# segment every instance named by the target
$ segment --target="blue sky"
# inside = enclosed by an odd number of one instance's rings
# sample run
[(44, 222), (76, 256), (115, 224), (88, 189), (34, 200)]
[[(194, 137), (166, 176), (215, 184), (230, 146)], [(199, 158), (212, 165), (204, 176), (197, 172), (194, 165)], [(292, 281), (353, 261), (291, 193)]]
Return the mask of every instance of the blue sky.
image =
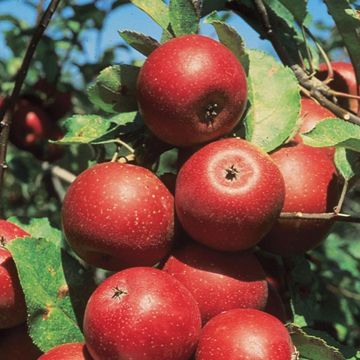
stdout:
[[(97, 34), (90, 31), (83, 35), (82, 39), (86, 46), (87, 52), (89, 56), (88, 60), (91, 62), (96, 62), (97, 58), (106, 48), (121, 43), (117, 30), (124, 29), (130, 29), (142, 32), (158, 39), (161, 33), (160, 27), (155, 24), (148, 16), (131, 4), (129, 4), (118, 8), (110, 13), (105, 22), (101, 40), (101, 48), (99, 49), (97, 45)], [(271, 47), (268, 42), (260, 39), (257, 33), (252, 30), (248, 25), (237, 16), (233, 16), (228, 22), (238, 30), (244, 39), (248, 48), (259, 48), (271, 53)], [(0, 15), (11, 14), (17, 17), (21, 14), (21, 19), (30, 24), (34, 24), (35, 18), (35, 11), (22, 0), (0, 0)], [(327, 15), (326, 6), (319, 0), (309, 0), (309, 10), (315, 20), (325, 19), (326, 22), (330, 21)], [(11, 55), (5, 49), (3, 35), (1, 31), (7, 27), (6, 23), (0, 21), (0, 57)], [(215, 30), (209, 25), (205, 25), (201, 27), (201, 32), (208, 35), (213, 35)], [(117, 60), (120, 62), (127, 62), (130, 56), (122, 51)], [(77, 3), (88, 3), (88, 0), (78, 0)], [(106, 7), (106, 0), (101, 1)]]

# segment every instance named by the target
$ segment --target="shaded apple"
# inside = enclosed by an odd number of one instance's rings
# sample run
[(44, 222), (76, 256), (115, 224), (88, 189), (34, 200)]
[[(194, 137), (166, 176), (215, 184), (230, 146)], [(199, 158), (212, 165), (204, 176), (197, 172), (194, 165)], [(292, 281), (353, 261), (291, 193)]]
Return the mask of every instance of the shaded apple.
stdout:
[(113, 275), (104, 281), (95, 291), (90, 298), (86, 308), (84, 320), (84, 334), (88, 350), (95, 360), (139, 359), (144, 360), (188, 360), (195, 350), (201, 327), (200, 312), (195, 300), (187, 289), (178, 281), (164, 271), (153, 268), (138, 267), (124, 270)]
[(250, 308), (263, 309), (267, 301), (268, 292), (265, 278), (265, 274), (255, 255), (249, 252), (237, 253), (227, 253), (214, 250), (193, 242), (187, 243), (184, 247), (174, 251), (165, 264), (163, 270), (167, 272), (182, 283), (192, 294), (199, 306), (203, 324), (216, 315), (224, 311), (236, 308)]
[(165, 142), (178, 146), (189, 146), (210, 141), (230, 132), (239, 121), (244, 111), (247, 99), (246, 75), (241, 64), (230, 50), (217, 41), (201, 35), (186, 35), (168, 41), (150, 54), (140, 71), (137, 84), (137, 96), (139, 107), (145, 123), (155, 135)]
[(26, 310), (26, 306), (23, 292), (19, 280), (16, 267), (10, 252), (3, 247), (5, 245), (16, 238), (28, 236), (30, 235), (14, 224), (5, 220), (0, 220), (0, 301), (0, 329), (10, 328), (25, 322), (27, 313)]
[(37, 360), (42, 353), (38, 347), (34, 344), (31, 338), (28, 333), (27, 325), (25, 324), (9, 329), (2, 331), (0, 335), (0, 358), (6, 360)]
[[(323, 149), (311, 147), (301, 144), (292, 144), (279, 149), (271, 155), (284, 177), (286, 190), (283, 212), (325, 213), (324, 212), (332, 212), (338, 201), (341, 189), (339, 178), (333, 162)], [(272, 229), (258, 245), (268, 251), (283, 256), (290, 256), (303, 253), (319, 245), (325, 238), (333, 222), (332, 220), (283, 219), (279, 219)]]
[(277, 218), (283, 206), (285, 191), (284, 181), (279, 170), (268, 154), (249, 142), (236, 138), (230, 138), (210, 143), (199, 150), (187, 160), (180, 170), (177, 179), (175, 195), (175, 201), (176, 211), (180, 222), (188, 234), (195, 240), (217, 250), (236, 251), (247, 249), (257, 244), (270, 229)]
[(144, 168), (134, 165), (111, 162), (96, 165), (86, 170), (76, 178), (69, 188), (64, 199), (62, 210), (62, 223), (65, 236), (70, 246), (83, 260), (95, 266), (110, 270), (118, 270), (132, 266), (149, 266), (154, 265), (165, 257), (169, 252), (173, 241), (174, 231), (174, 202), (173, 197), (162, 182), (151, 172)]
[(55, 347), (48, 351), (38, 358), (38, 360), (91, 360), (93, 359), (90, 355), (84, 343), (80, 343), (67, 343), (59, 345)]
[(196, 360), (263, 360), (267, 359), (276, 360), (291, 360), (294, 352), (294, 348), (290, 336), (285, 327), (276, 317), (261, 311), (253, 309), (233, 309), (218, 315), (209, 321), (202, 330), (196, 354)]
[[(330, 88), (336, 91), (350, 94), (354, 95), (358, 95), (360, 94), (359, 90), (360, 86), (357, 84), (355, 72), (352, 64), (348, 62), (330, 62), (333, 70), (333, 80), (328, 84)], [(338, 97), (338, 101), (339, 105), (356, 113), (359, 107), (357, 99), (351, 99), (343, 97)], [(319, 65), (319, 70), (315, 76), (321, 80), (326, 80), (328, 73), (328, 69), (327, 64), (323, 63)]]

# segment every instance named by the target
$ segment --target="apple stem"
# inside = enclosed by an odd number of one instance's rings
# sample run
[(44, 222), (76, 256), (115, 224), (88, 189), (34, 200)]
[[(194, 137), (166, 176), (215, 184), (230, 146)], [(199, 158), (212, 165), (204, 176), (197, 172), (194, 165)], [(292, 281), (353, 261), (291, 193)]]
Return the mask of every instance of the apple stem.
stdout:
[(114, 293), (112, 296), (112, 298), (119, 298), (123, 295), (127, 295), (128, 293), (124, 290), (119, 289), (118, 287), (114, 287), (113, 289)]
[(344, 182), (341, 194), (337, 205), (334, 209), (334, 213), (339, 214), (342, 208), (345, 198), (348, 188), (348, 180), (346, 179), (344, 179)]

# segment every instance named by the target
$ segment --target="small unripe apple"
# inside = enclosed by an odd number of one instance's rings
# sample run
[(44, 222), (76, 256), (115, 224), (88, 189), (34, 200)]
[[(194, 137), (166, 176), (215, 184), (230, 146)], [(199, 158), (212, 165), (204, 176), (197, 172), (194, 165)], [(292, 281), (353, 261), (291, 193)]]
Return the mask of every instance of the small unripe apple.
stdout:
[(276, 360), (291, 360), (294, 349), (290, 336), (282, 323), (275, 317), (262, 311), (251, 309), (233, 309), (220, 314), (209, 321), (202, 330), (196, 354), (196, 360), (218, 360), (222, 359), (231, 360), (263, 360), (267, 359)]
[(172, 195), (157, 177), (147, 169), (134, 165), (111, 162), (96, 165), (80, 174), (69, 188), (64, 199), (62, 211), (62, 224), (66, 239), (72, 248), (83, 260), (95, 266), (110, 270), (118, 270), (132, 266), (149, 266), (154, 265), (165, 257), (170, 250), (172, 244), (174, 231), (174, 200)]
[(0, 335), (0, 358), (3, 360), (37, 360), (42, 353), (38, 347), (33, 343), (31, 338), (28, 333), (28, 330), (26, 324), (22, 324), (22, 325), (5, 330), (2, 331)]
[(19, 280), (15, 264), (9, 251), (2, 247), (15, 238), (29, 236), (30, 235), (14, 224), (0, 219), (0, 329), (4, 329), (16, 326), (26, 321), (26, 306), (23, 292)]
[[(301, 144), (293, 144), (279, 149), (271, 155), (284, 177), (286, 190), (283, 212), (323, 213), (332, 211), (336, 205), (339, 198), (341, 188), (338, 175), (333, 162), (328, 155), (323, 149), (308, 146)], [(281, 219), (279, 219), (272, 229), (258, 245), (268, 251), (283, 256), (291, 256), (297, 254), (301, 254), (315, 247), (323, 241), (327, 234), (333, 222), (332, 220)]]
[(57, 346), (48, 351), (38, 358), (38, 360), (93, 360), (89, 353), (84, 343), (66, 343)]
[[(336, 91), (350, 94), (355, 95), (360, 95), (360, 85), (357, 84), (355, 72), (352, 64), (347, 62), (330, 62), (334, 73), (333, 80), (328, 84), (330, 88)], [(359, 108), (357, 99), (352, 99), (338, 96), (338, 101), (339, 105), (356, 113)], [(328, 74), (328, 69), (327, 64), (323, 63), (319, 65), (319, 70), (315, 76), (321, 80), (325, 80)]]
[(188, 360), (195, 350), (201, 327), (200, 312), (195, 300), (190, 293), (181, 283), (165, 272), (154, 268), (139, 267), (124, 270), (106, 279), (95, 291), (90, 298), (86, 308), (84, 320), (84, 334), (88, 350), (95, 360), (139, 359), (144, 360)]
[(242, 66), (233, 53), (221, 43), (201, 35), (187, 35), (170, 40), (151, 53), (141, 69), (137, 84), (137, 95), (140, 111), (146, 124), (155, 135), (165, 142), (178, 146), (188, 146), (209, 141), (220, 137), (230, 132), (239, 121), (244, 111), (247, 99), (247, 93), (246, 76)]
[(250, 308), (263, 309), (266, 304), (268, 294), (264, 271), (255, 256), (251, 252), (237, 253), (228, 253), (216, 251), (196, 243), (188, 243), (182, 248), (174, 251), (165, 264), (163, 269), (179, 281), (190, 291), (197, 302), (201, 313), (203, 324), (216, 315), (224, 311), (236, 308)]
[(249, 142), (236, 138), (231, 138), (213, 142), (202, 148), (189, 158), (180, 170), (177, 179), (175, 195), (175, 204), (178, 217), (186, 232), (195, 240), (217, 250), (232, 251), (244, 250), (257, 244), (270, 229), (282, 209), (285, 193), (284, 181), (279, 170), (268, 154)]

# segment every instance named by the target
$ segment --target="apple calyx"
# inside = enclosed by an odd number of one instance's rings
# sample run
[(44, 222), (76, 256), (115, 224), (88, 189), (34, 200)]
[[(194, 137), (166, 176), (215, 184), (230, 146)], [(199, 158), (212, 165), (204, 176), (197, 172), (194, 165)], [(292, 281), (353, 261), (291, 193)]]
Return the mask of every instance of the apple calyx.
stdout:
[(237, 174), (239, 174), (239, 170), (232, 164), (229, 168), (225, 169), (226, 172), (225, 179), (231, 181), (232, 183), (232, 181), (237, 179)]
[(114, 292), (112, 296), (113, 299), (118, 298), (120, 298), (126, 295), (128, 295), (128, 292), (119, 288), (120, 287), (114, 287), (113, 290)]
[(207, 106), (205, 110), (205, 116), (204, 114), (205, 119), (205, 123), (206, 122), (208, 126), (212, 126), (213, 122), (216, 117), (220, 112), (218, 108), (219, 107), (218, 103), (212, 103)]

